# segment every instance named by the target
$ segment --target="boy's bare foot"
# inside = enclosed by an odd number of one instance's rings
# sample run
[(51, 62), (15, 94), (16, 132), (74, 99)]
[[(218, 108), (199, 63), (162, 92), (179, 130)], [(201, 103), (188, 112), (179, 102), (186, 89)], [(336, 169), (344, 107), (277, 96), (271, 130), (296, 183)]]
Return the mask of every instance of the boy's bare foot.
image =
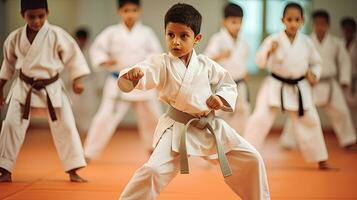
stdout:
[(5, 169), (1, 168), (0, 169), (0, 174), (1, 172), (0, 178), (0, 182), (12, 182), (11, 173)]
[(339, 169), (339, 168), (332, 166), (328, 163), (326, 162), (328, 161), (320, 161), (319, 163), (318, 161), (318, 166), (319, 170), (329, 170), (338, 171)]
[(73, 169), (67, 172), (69, 175), (71, 183), (72, 182), (76, 182), (81, 183), (87, 182), (89, 181), (85, 179), (78, 175), (77, 172), (78, 169)]
[(349, 145), (348, 145), (344, 147), (346, 149), (344, 150), (351, 151), (357, 151), (357, 143)]

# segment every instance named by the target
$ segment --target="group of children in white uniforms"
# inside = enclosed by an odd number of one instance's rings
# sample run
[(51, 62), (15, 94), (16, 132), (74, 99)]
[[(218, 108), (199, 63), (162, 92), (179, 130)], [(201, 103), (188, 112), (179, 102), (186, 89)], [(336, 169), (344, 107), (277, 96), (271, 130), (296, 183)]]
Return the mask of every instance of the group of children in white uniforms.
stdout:
[[(330, 18), (327, 12), (323, 10), (317, 10), (312, 13), (313, 29), (313, 33), (310, 35), (314, 45), (321, 56), (322, 60), (322, 68), (320, 81), (312, 89), (313, 98), (315, 105), (323, 108), (330, 119), (330, 121), (341, 147), (350, 148), (356, 143), (356, 133), (353, 124), (350, 112), (348, 108), (347, 103), (344, 97), (344, 90), (349, 90), (351, 83), (351, 62), (346, 48), (342, 40), (328, 32)], [(289, 120), (283, 130), (282, 141), (282, 145), (285, 147), (292, 148), (296, 145), (293, 137), (291, 124)]]
[[(11, 33), (5, 43), (4, 60), (0, 71), (1, 101), (3, 85), (12, 77), (16, 69), (20, 74), (9, 93), (9, 111), (4, 121), (0, 136), (0, 182), (11, 181), (11, 172), (28, 126), (31, 108), (47, 108), (51, 130), (58, 152), (71, 181), (86, 182), (75, 172), (86, 165), (85, 158), (94, 159), (100, 154), (130, 105), (134, 105), (137, 113), (139, 129), (147, 150), (152, 152), (149, 159), (134, 175), (122, 193), (120, 199), (156, 199), (164, 187), (173, 179), (180, 169), (182, 173), (188, 173), (187, 155), (198, 156), (219, 161), (225, 181), (237, 195), (244, 199), (270, 199), (266, 172), (263, 160), (253, 146), (260, 148), (273, 122), (275, 114), (280, 110), (288, 112), (291, 121), (289, 141), (296, 139), (305, 159), (311, 162), (317, 162), (320, 169), (331, 169), (327, 162), (328, 157), (319, 119), (311, 93), (312, 85), (316, 85), (320, 78), (332, 77), (331, 84), (326, 84), (331, 95), (331, 101), (345, 101), (333, 98), (341, 91), (335, 80), (336, 66), (327, 74), (327, 64), (322, 61), (316, 43), (306, 36), (298, 31), (303, 22), (303, 10), (299, 4), (290, 3), (285, 7), (282, 19), (286, 29), (265, 39), (257, 54), (257, 64), (262, 68), (268, 68), (272, 74), (265, 79), (258, 95), (257, 106), (250, 117), (248, 86), (244, 80), (247, 75), (246, 63), (249, 52), (247, 43), (238, 35), (244, 14), (241, 7), (232, 3), (226, 4), (222, 29), (211, 38), (204, 55), (196, 54), (194, 47), (201, 39), (200, 29), (202, 16), (193, 6), (181, 3), (173, 5), (165, 14), (165, 38), (169, 53), (159, 55), (161, 47), (153, 31), (139, 22), (140, 0), (119, 0), (118, 13), (124, 22), (106, 29), (96, 39), (91, 47), (90, 58), (94, 66), (106, 69), (111, 73), (106, 82), (101, 106), (90, 127), (83, 151), (67, 96), (57, 75), (64, 67), (68, 68), (75, 93), (84, 91), (79, 79), (90, 72), (83, 55), (73, 39), (61, 29), (47, 22), (48, 9), (46, 0), (21, 0), (22, 13), (27, 25)], [(334, 126), (343, 146), (352, 146), (357, 142), (351, 120), (345, 120)], [(326, 48), (335, 50), (334, 54), (346, 69), (340, 80), (344, 87), (351, 84), (347, 74), (351, 67), (346, 58), (346, 52), (336, 48), (342, 48), (341, 42), (333, 37)], [(160, 117), (161, 109), (156, 97), (169, 106), (169, 111)], [(219, 110), (230, 125), (215, 115)], [(346, 107), (338, 110), (349, 119)], [(331, 36), (326, 33), (324, 43)]]
[(94, 67), (104, 68), (110, 71), (111, 75), (107, 78), (103, 92), (102, 102), (98, 111), (94, 118), (85, 141), (84, 146), (85, 155), (87, 159), (94, 159), (98, 157), (111, 137), (114, 133), (117, 126), (123, 118), (132, 104), (136, 113), (138, 123), (139, 133), (142, 139), (144, 147), (150, 154), (152, 150), (151, 144), (152, 136), (158, 119), (161, 114), (161, 108), (157, 98), (157, 94), (155, 90), (147, 91), (135, 91), (131, 93), (121, 93), (118, 89), (116, 82), (119, 72), (125, 68), (133, 65), (151, 55), (161, 53), (160, 43), (152, 30), (148, 27), (139, 22), (140, 10), (140, 1), (127, 1), (123, 0), (118, 2), (118, 15), (123, 19), (121, 23), (107, 28), (97, 36), (90, 49), (90, 58)]
[(349, 17), (345, 17), (340, 21), (342, 31), (344, 38), (344, 45), (348, 51), (350, 57), (351, 63), (351, 67), (352, 77), (350, 90), (346, 95), (347, 100), (349, 107), (352, 111), (353, 122), (356, 128), (357, 124), (357, 111), (356, 113), (357, 105), (357, 52), (357, 41), (356, 32), (357, 34), (356, 22), (353, 18)]

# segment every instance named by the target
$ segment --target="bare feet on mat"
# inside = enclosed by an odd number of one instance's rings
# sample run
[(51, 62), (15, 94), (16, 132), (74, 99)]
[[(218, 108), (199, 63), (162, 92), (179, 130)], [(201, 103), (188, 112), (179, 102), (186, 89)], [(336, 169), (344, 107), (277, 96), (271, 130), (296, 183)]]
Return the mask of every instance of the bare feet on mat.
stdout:
[(69, 174), (70, 180), (71, 182), (75, 182), (82, 183), (88, 182), (89, 181), (85, 179), (78, 175), (77, 172), (78, 169), (73, 169), (67, 172)]
[(339, 169), (340, 168), (331, 165), (326, 161), (320, 161), (319, 163), (318, 161), (318, 166), (319, 170), (325, 170), (338, 171)]
[(8, 171), (2, 168), (0, 168), (0, 175), (1, 173), (0, 178), (0, 182), (12, 182), (11, 173)]

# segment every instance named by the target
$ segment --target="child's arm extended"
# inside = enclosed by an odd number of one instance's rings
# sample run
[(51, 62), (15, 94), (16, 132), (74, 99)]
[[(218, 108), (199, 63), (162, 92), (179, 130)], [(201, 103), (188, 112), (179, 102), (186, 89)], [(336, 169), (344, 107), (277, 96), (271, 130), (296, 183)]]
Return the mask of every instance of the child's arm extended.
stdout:
[(84, 57), (84, 56), (79, 47), (75, 41), (67, 32), (60, 30), (58, 30), (59, 34), (58, 35), (58, 46), (55, 47), (58, 51), (59, 56), (64, 65), (64, 67), (68, 69), (69, 76), (72, 81), (72, 88), (75, 93), (78, 94), (82, 93), (85, 87), (81, 84), (81, 80), (90, 73), (90, 70)]
[(16, 36), (15, 31), (8, 36), (4, 43), (3, 54), (3, 60), (0, 71), (0, 108), (2, 108), (3, 107), (5, 103), (3, 91), (5, 84), (6, 86), (7, 81), (11, 79), (14, 74), (15, 70), (15, 66), (17, 61), (17, 57), (15, 53), (15, 51), (16, 39), (15, 41)]
[(164, 86), (166, 77), (166, 69), (163, 64), (162, 56), (154, 56), (149, 59), (136, 65), (134, 67), (121, 70), (117, 83), (119, 88), (124, 92), (129, 92), (134, 89), (145, 90), (149, 90), (155, 88), (159, 90)]
[(275, 53), (279, 46), (277, 41), (272, 39), (273, 38), (268, 38), (264, 40), (258, 51), (256, 55), (256, 60), (255, 58), (256, 63), (261, 69), (265, 68), (268, 63), (269, 58)]
[(319, 81), (322, 69), (322, 60), (319, 53), (314, 45), (311, 40), (307, 40), (310, 49), (309, 60), (309, 68), (306, 75), (306, 78), (311, 85), (314, 85)]
[(213, 95), (206, 100), (206, 104), (207, 104), (209, 108), (217, 110), (220, 109), (227, 112), (231, 112), (234, 110), (236, 102), (237, 96), (237, 88), (235, 83), (229, 74), (228, 71), (216, 63), (213, 63), (210, 73), (209, 77), (211, 86), (212, 87)]

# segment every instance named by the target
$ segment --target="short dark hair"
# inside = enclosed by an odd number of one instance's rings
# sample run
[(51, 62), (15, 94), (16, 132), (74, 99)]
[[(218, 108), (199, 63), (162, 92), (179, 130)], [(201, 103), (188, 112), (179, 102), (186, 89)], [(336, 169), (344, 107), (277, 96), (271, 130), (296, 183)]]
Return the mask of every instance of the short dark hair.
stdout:
[(330, 17), (327, 11), (322, 9), (318, 10), (315, 10), (312, 14), (312, 18), (313, 20), (317, 18), (324, 18), (329, 25), (330, 21)]
[(354, 18), (350, 17), (345, 17), (340, 21), (340, 25), (343, 29), (345, 26), (352, 26), (356, 31), (356, 20), (355, 22)]
[(287, 4), (284, 9), (283, 13), (283, 17), (285, 16), (286, 12), (289, 8), (294, 8), (299, 10), (301, 14), (302, 18), (303, 16), (303, 9), (301, 5), (297, 3), (291, 2)]
[(75, 33), (75, 37), (77, 38), (81, 38), (86, 39), (89, 37), (89, 32), (87, 28), (78, 28)]
[(117, 6), (119, 7), (117, 8), (120, 8), (127, 4), (127, 3), (131, 3), (136, 5), (139, 6), (141, 5), (140, 0), (118, 0)]
[(165, 26), (165, 30), (167, 25), (170, 22), (183, 24), (191, 28), (195, 35), (195, 36), (199, 34), (201, 29), (202, 17), (198, 10), (196, 10), (193, 6), (183, 3), (178, 3), (174, 5), (167, 11), (164, 22)]
[(48, 5), (47, 0), (21, 0), (20, 7), (21, 5), (21, 13), (23, 13), (27, 10), (36, 9), (45, 9), (48, 13)]
[(239, 5), (232, 3), (227, 3), (225, 7), (224, 8), (224, 18), (233, 17), (243, 17), (243, 10)]

